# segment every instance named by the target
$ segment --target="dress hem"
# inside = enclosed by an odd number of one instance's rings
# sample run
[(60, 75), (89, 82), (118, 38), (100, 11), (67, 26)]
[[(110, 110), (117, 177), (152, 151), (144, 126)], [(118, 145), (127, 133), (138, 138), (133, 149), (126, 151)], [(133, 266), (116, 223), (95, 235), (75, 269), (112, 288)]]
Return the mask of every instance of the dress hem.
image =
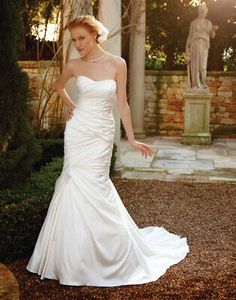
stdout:
[[(87, 283), (69, 282), (61, 280), (55, 276), (53, 276), (45, 274), (43, 278), (39, 278), (42, 280), (47, 279), (53, 280), (57, 280), (59, 284), (69, 286), (82, 286), (101, 287), (115, 287), (131, 285), (139, 285), (153, 282), (157, 280), (166, 273), (167, 270), (174, 265), (176, 265), (181, 261), (185, 259), (189, 252), (189, 249), (182, 258), (168, 266), (158, 275), (153, 276), (151, 279), (144, 280), (140, 282), (141, 281), (136, 281), (123, 283), (113, 284), (99, 284)], [(27, 267), (25, 268), (30, 272), (34, 273), (40, 276), (42, 274)]]

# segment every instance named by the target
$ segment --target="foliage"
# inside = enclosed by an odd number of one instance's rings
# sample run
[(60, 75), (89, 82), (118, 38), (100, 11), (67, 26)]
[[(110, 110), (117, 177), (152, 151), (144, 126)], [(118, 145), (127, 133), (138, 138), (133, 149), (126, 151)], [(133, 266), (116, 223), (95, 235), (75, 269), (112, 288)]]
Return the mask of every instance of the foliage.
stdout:
[(54, 157), (63, 157), (64, 155), (64, 139), (42, 139), (42, 138), (38, 140), (42, 148), (42, 152), (41, 159), (34, 164), (34, 171), (38, 171), (41, 167), (52, 161)]
[(236, 71), (236, 50), (231, 48), (231, 47), (229, 48), (224, 50), (223, 56), (224, 66), (224, 70), (227, 71)]
[(146, 55), (145, 60), (145, 65), (146, 69), (155, 69), (160, 70), (158, 69), (163, 69), (166, 61), (166, 57), (165, 53), (159, 51), (155, 54), (151, 55), (152, 54)]
[[(209, 70), (224, 70), (224, 62), (222, 59), (223, 54), (225, 49), (231, 48), (236, 49), (236, 40), (233, 36), (236, 30), (236, 17), (235, 0), (219, 0), (216, 2), (212, 0), (208, 0), (207, 3), (209, 9), (208, 18), (213, 22), (211, 23), (216, 24), (220, 27), (216, 34), (216, 37), (212, 40), (209, 55), (209, 59), (208, 63), (209, 67)], [(227, 65), (226, 61), (225, 68)]]
[(4, 262), (8, 262), (17, 258), (28, 256), (31, 253), (41, 226), (45, 217), (50, 200), (53, 194), (55, 181), (60, 174), (63, 163), (63, 158), (55, 158), (51, 163), (42, 168), (40, 172), (33, 173), (27, 184), (19, 186), (17, 189), (11, 190), (5, 190), (0, 193), (0, 225), (1, 229), (0, 234), (0, 260)]
[(63, 163), (63, 157), (54, 157), (52, 161), (41, 168), (40, 171), (34, 172), (31, 175), (28, 179), (26, 183), (22, 183), (13, 188), (9, 188), (0, 190), (0, 206), (7, 204), (17, 203), (21, 203), (23, 201), (28, 198), (40, 198), (44, 201), (48, 200), (47, 198), (51, 196), (53, 191), (53, 187), (55, 182), (61, 171)]
[(19, 38), (22, 29), (20, 17), (18, 13), (19, 7), (17, 0), (8, 1), (4, 0), (0, 2), (0, 55), (0, 117), (1, 121), (0, 128), (0, 184), (2, 187), (13, 186), (17, 183), (24, 181), (28, 174), (31, 172), (33, 163), (40, 157), (41, 149), (35, 138), (33, 131), (28, 118), (28, 103), (29, 95), (28, 78), (26, 73), (22, 72), (17, 63), (17, 54)]
[[(59, 23), (59, 10), (60, 0), (51, 0), (47, 1), (43, 0), (26, 0), (21, 8), (22, 14), (22, 18), (24, 25), (24, 34), (22, 37), (21, 46), (21, 50), (20, 54), (22, 59), (50, 59), (52, 58), (57, 47), (57, 42), (52, 42), (46, 41), (46, 37), (49, 23), (51, 21), (55, 23)], [(40, 38), (42, 35), (40, 31), (42, 27), (44, 27), (43, 36), (44, 37)]]
[(150, 51), (148, 54), (158, 50), (163, 52), (167, 55), (166, 60), (165, 69), (172, 69), (177, 67), (173, 63), (175, 54), (183, 51), (185, 47), (185, 42), (187, 38), (188, 31), (188, 27), (192, 19), (193, 19), (194, 11), (193, 7), (188, 7), (188, 1), (180, 2), (181, 1), (163, 0), (158, 1), (147, 1), (147, 39), (150, 44)]
[[(61, 0), (25, 0), (22, 9), (22, 15), (24, 23), (25, 33), (22, 38), (21, 57), (22, 60), (30, 59), (37, 60), (48, 59), (52, 59), (55, 53), (58, 49), (60, 45), (60, 38), (58, 42), (57, 38), (62, 23), (61, 24), (65, 8), (65, 3)], [(98, 0), (83, 0), (85, 1), (67, 1), (67, 5), (72, 7), (76, 6), (78, 10), (78, 2), (80, 6), (80, 10), (85, 14), (89, 13), (89, 7), (91, 1), (94, 11), (95, 16), (98, 10)], [(50, 32), (50, 27), (53, 23), (55, 29), (53, 41), (48, 39), (47, 37)], [(66, 14), (72, 15), (67, 9)]]

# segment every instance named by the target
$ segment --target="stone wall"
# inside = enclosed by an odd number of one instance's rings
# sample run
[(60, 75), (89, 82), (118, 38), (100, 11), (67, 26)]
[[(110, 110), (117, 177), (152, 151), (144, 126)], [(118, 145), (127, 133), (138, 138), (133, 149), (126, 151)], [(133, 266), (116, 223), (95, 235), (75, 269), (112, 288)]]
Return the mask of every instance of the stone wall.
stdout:
[[(145, 78), (145, 105), (144, 124), (147, 135), (179, 136), (183, 133), (184, 127), (184, 106), (183, 93), (187, 86), (187, 73), (184, 71), (159, 71), (147, 70)], [(59, 123), (63, 125), (64, 121), (61, 114), (62, 100), (59, 101), (55, 92), (53, 83), (58, 75), (59, 70), (53, 62), (49, 61), (19, 61), (18, 63), (29, 76), (30, 80), (31, 100), (31, 117), (34, 128), (39, 126), (46, 128)], [(208, 72), (207, 82), (213, 95), (211, 103), (210, 124), (210, 130), (213, 135), (228, 137), (236, 137), (236, 72)]]
[(54, 82), (59, 73), (59, 69), (53, 61), (18, 61), (19, 66), (28, 74), (29, 78), (29, 83), (31, 96), (29, 100), (30, 108), (30, 118), (34, 128), (37, 130), (47, 129), (55, 124), (62, 123), (63, 121), (61, 115), (62, 100), (58, 101), (57, 93), (56, 95), (55, 91)]
[[(184, 106), (183, 93), (187, 86), (187, 73), (184, 71), (154, 71), (150, 70), (146, 71), (145, 82), (145, 115), (144, 124), (147, 135), (180, 136), (184, 130)], [(236, 137), (236, 72), (208, 72), (207, 83), (213, 96), (211, 103), (210, 118), (210, 131), (213, 136)]]

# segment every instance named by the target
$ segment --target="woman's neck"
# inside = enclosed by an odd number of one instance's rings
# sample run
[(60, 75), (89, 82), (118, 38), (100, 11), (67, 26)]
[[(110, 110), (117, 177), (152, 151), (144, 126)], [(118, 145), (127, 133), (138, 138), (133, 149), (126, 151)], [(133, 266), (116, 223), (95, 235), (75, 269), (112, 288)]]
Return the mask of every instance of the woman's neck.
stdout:
[(93, 47), (85, 56), (86, 59), (95, 59), (100, 56), (105, 52), (99, 45), (97, 45)]

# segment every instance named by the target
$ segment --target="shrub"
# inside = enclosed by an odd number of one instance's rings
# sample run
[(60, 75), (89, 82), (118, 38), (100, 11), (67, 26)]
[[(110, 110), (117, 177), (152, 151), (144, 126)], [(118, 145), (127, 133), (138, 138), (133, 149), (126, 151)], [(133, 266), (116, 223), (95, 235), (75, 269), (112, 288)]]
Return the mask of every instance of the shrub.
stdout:
[(18, 189), (10, 191), (9, 189), (4, 201), (4, 190), (0, 194), (0, 199), (1, 203), (0, 210), (0, 261), (9, 262), (15, 259), (28, 256), (32, 251), (40, 229), (44, 220), (51, 199), (53, 194), (56, 180), (61, 172), (63, 164), (63, 158), (55, 158), (51, 163), (42, 168), (40, 172), (33, 173), (30, 179), (26, 185), (19, 186)]
[(0, 3), (1, 18), (0, 19), (0, 77), (0, 136), (0, 185), (3, 187), (9, 187), (25, 180), (32, 170), (33, 163), (40, 158), (41, 149), (34, 135), (28, 116), (29, 112), (28, 109), (29, 89), (28, 76), (21, 70), (17, 64), (17, 52), (19, 39), (21, 35), (22, 26), (19, 12), (20, 6), (19, 1), (15, 0), (10, 1), (2, 0)]
[(40, 170), (41, 167), (52, 161), (54, 157), (63, 157), (64, 155), (64, 139), (44, 139), (40, 138), (42, 139), (38, 139), (38, 141), (42, 149), (41, 159), (35, 163), (33, 167), (34, 169), (34, 171), (36, 171)]

